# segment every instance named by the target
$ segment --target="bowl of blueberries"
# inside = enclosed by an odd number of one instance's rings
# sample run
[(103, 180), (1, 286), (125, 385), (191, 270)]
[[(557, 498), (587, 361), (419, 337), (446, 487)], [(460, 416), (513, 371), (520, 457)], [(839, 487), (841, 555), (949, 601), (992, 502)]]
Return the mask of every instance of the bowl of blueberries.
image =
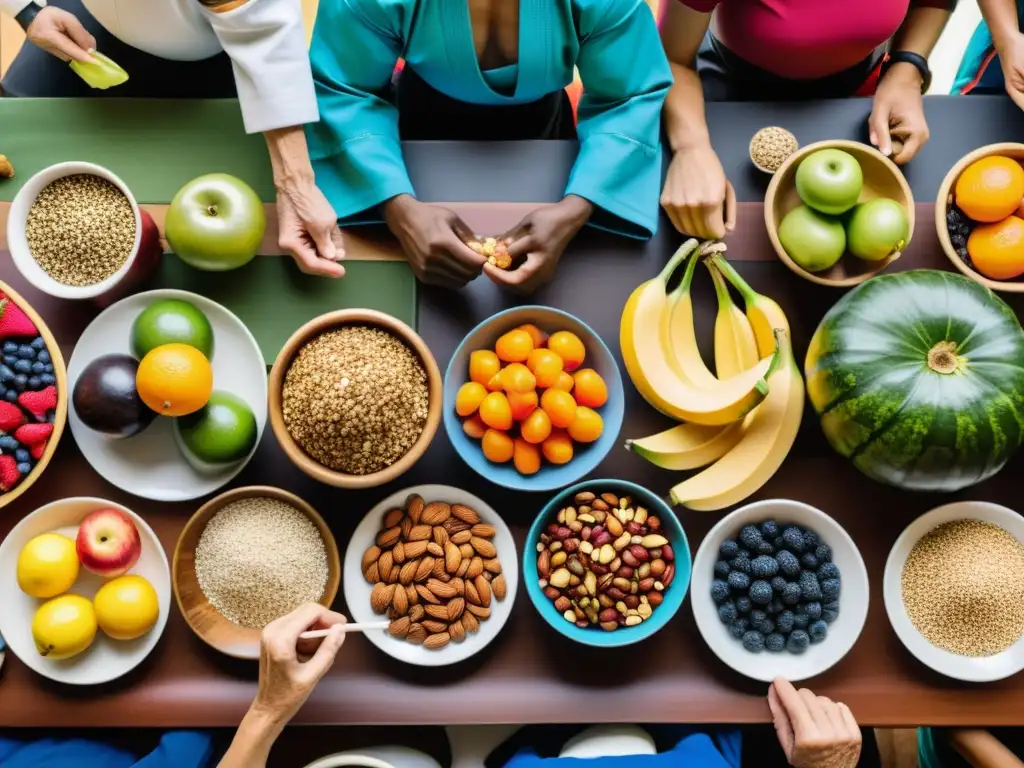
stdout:
[(854, 541), (836, 521), (818, 509), (796, 501), (779, 499), (751, 503), (724, 517), (705, 537), (695, 557), (692, 570), (691, 599), (696, 623), (706, 643), (724, 663), (745, 676), (768, 683), (779, 675), (791, 680), (802, 680), (819, 675), (840, 661), (854, 645), (863, 628), (868, 611), (869, 589), (866, 567)]

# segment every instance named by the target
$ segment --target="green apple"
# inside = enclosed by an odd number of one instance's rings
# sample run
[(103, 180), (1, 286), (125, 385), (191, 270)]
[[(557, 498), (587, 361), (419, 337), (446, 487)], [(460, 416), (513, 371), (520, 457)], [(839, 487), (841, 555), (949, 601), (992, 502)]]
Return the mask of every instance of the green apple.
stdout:
[(884, 259), (896, 252), (903, 250), (909, 237), (909, 220), (905, 208), (895, 200), (884, 198), (878, 198), (857, 206), (848, 220), (846, 229), (849, 251), (855, 256), (866, 261), (876, 261)]
[(802, 160), (797, 169), (795, 180), (797, 192), (804, 203), (819, 212), (831, 215), (839, 215), (851, 209), (857, 202), (863, 186), (863, 174), (859, 163), (850, 153), (837, 149), (823, 149), (812, 153)]
[(846, 248), (846, 234), (841, 222), (823, 215), (806, 206), (798, 206), (785, 215), (778, 229), (778, 237), (787, 254), (801, 267), (810, 272), (819, 272), (830, 268), (840, 259)]
[(252, 188), (236, 177), (220, 172), (198, 177), (185, 185), (177, 192), (168, 209), (165, 224), (165, 233), (172, 250), (184, 261), (197, 269), (209, 271), (225, 271), (241, 267), (250, 261), (257, 253), (266, 228), (266, 221), (262, 202)]
[(257, 442), (258, 428), (255, 416), (245, 401), (235, 395), (221, 391), (213, 391), (206, 406), (195, 413), (174, 420), (174, 430), (176, 443), (188, 462), (198, 471), (216, 471), (227, 465), (234, 464), (246, 458)]

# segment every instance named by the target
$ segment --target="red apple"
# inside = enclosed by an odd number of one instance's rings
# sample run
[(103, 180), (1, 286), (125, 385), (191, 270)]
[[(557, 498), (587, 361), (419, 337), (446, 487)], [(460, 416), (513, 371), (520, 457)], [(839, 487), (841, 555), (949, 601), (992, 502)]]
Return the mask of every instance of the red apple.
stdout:
[(82, 565), (89, 571), (105, 578), (117, 577), (125, 574), (135, 565), (141, 555), (141, 540), (137, 529), (132, 519), (120, 510), (109, 508), (103, 508), (90, 513), (81, 523), (77, 534), (76, 549)]

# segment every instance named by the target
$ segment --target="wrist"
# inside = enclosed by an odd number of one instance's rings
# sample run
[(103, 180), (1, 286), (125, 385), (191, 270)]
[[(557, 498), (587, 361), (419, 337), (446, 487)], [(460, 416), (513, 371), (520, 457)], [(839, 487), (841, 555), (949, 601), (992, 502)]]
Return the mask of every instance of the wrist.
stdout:
[(575, 225), (579, 228), (583, 226), (589, 218), (593, 210), (593, 204), (588, 200), (577, 195), (570, 194), (565, 196), (557, 205), (561, 207), (566, 213), (567, 218)]
[(291, 718), (289, 714), (281, 712), (263, 704), (257, 699), (252, 704), (243, 719), (239, 729), (244, 730), (251, 736), (258, 739), (267, 739), (272, 740), (276, 739)]
[(914, 65), (907, 62), (895, 62), (888, 69), (883, 79), (887, 83), (891, 82), (905, 85), (920, 91), (923, 84), (923, 78), (919, 70)]
[(33, 0), (14, 16), (16, 22), (26, 34), (38, 15), (45, 10), (43, 6)]
[(303, 126), (292, 126), (284, 128), (269, 130), (264, 133), (270, 157), (275, 186), (279, 191), (283, 190), (296, 189), (315, 184), (315, 174), (309, 156)]

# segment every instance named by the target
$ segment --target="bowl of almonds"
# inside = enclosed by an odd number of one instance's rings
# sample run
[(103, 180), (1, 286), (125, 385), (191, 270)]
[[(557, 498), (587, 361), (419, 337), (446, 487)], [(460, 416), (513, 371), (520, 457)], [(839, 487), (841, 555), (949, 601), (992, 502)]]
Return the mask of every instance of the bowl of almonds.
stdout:
[(591, 480), (567, 488), (549, 502), (532, 525), (523, 557), (524, 583), (533, 604), (544, 619), (558, 632), (582, 644), (598, 647), (618, 647), (635, 643), (653, 635), (673, 617), (683, 602), (690, 581), (691, 565), (689, 546), (682, 525), (665, 502), (645, 488), (623, 480)]
[(479, 652), (499, 634), (510, 614), (518, 584), (517, 550), (509, 529), (490, 506), (466, 491), (443, 485), (422, 485), (396, 492), (379, 503), (363, 519), (351, 537), (343, 567), (346, 603), (353, 622), (390, 622), (387, 630), (367, 631), (366, 637), (391, 657), (419, 666), (441, 666), (460, 662)]

